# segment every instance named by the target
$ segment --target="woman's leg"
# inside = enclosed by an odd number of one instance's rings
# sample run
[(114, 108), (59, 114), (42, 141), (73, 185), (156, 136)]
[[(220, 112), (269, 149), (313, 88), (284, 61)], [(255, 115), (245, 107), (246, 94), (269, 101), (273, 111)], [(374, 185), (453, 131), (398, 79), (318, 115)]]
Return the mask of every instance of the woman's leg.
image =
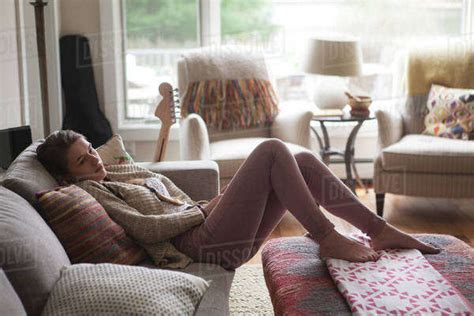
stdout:
[(332, 214), (347, 221), (371, 237), (374, 237), (380, 233), (385, 225), (385, 220), (374, 213), (361, 202), (352, 192), (324, 163), (311, 153), (307, 152), (302, 152), (295, 155), (295, 159), (308, 187), (316, 201), (328, 211)]
[[(338, 177), (333, 174), (328, 167), (313, 154), (309, 152), (302, 152), (294, 155), (300, 172), (303, 176), (304, 180), (316, 202), (334, 215), (345, 220), (373, 238), (379, 234), (386, 225), (385, 220), (374, 213), (361, 202)], [(271, 192), (267, 204), (267, 208), (274, 209), (273, 212), (265, 212), (258, 230), (256, 236), (251, 257), (255, 254), (268, 235), (273, 231), (280, 221), (286, 209), (279, 200), (275, 192)], [(276, 211), (279, 216), (272, 216)]]
[[(361, 230), (372, 238), (374, 249), (397, 248), (415, 248), (427, 253), (437, 253), (439, 250), (429, 245), (425, 244), (387, 224), (384, 219), (378, 216), (363, 204), (348, 188), (339, 178), (334, 175), (326, 165), (310, 152), (302, 152), (295, 155), (296, 162), (301, 173), (316, 202), (334, 215), (345, 220)], [(266, 208), (273, 211), (265, 211), (258, 229), (252, 249), (251, 258), (257, 251), (266, 238), (277, 226), (286, 210), (273, 190), (269, 196)]]
[(317, 202), (332, 214), (347, 221), (371, 237), (372, 241), (372, 246), (375, 250), (391, 248), (409, 248), (418, 249), (423, 252), (428, 253), (438, 253), (439, 249), (433, 247), (421, 242), (407, 234), (400, 231), (383, 220), (364, 205), (324, 164), (312, 154), (307, 152), (303, 152), (296, 155), (295, 157), (301, 172), (310, 190)]
[[(248, 260), (255, 247), (259, 246), (260, 242), (255, 242), (257, 237), (261, 240), (259, 232), (263, 229), (269, 233), (270, 228), (280, 221), (285, 209), (289, 210), (320, 244), (332, 243), (337, 252), (333, 256), (355, 261), (364, 261), (374, 259), (376, 254), (369, 249), (349, 240), (335, 232), (333, 224), (325, 217), (319, 209), (298, 167), (296, 160), (284, 144), (278, 140), (269, 140), (258, 146), (239, 169), (219, 201), (204, 223), (194, 229), (179, 236), (174, 242), (178, 249), (191, 256), (194, 260), (218, 263), (226, 267), (235, 268)], [(273, 224), (263, 223), (264, 218), (274, 218)], [(272, 198), (273, 193), (277, 199)]]

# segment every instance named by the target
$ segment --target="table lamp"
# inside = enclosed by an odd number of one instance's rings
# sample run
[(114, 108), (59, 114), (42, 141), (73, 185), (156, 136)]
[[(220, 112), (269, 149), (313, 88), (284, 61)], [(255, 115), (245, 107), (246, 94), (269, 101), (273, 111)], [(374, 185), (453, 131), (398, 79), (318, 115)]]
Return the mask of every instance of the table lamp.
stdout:
[(307, 73), (335, 77), (320, 80), (315, 90), (314, 101), (319, 108), (324, 109), (342, 109), (347, 104), (348, 100), (345, 92), (347, 89), (347, 81), (336, 77), (345, 77), (358, 76), (362, 74), (362, 52), (359, 41), (354, 39), (348, 38), (327, 39), (321, 38), (314, 38), (310, 40), (308, 54), (304, 68)]

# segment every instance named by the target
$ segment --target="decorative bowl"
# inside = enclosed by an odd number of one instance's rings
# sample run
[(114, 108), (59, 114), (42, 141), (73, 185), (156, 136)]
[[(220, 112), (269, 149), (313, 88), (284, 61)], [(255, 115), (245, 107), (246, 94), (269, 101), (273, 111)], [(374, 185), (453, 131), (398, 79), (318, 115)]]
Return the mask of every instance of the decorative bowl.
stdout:
[[(360, 112), (365, 111), (369, 111), (369, 108), (372, 102), (372, 100), (370, 96), (366, 96), (360, 95), (359, 96), (355, 96), (355, 98), (348, 98), (348, 103), (350, 106), (352, 111), (356, 111)], [(357, 98), (358, 100), (355, 99)]]

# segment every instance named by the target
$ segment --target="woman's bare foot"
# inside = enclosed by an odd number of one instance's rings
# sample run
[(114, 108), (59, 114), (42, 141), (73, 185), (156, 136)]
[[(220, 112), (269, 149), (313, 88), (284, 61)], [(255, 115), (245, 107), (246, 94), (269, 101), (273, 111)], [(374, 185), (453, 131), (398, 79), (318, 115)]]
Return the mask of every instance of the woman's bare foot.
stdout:
[(372, 238), (372, 247), (374, 250), (391, 249), (418, 249), (423, 253), (432, 254), (436, 254), (440, 252), (440, 249), (434, 247), (428, 244), (424, 243), (405, 233), (401, 231), (387, 223), (383, 229), (376, 237)]
[(338, 232), (334, 230), (326, 236), (325, 236), (323, 240), (319, 242), (320, 248), (320, 256), (323, 258), (332, 258), (346, 260), (352, 262), (360, 262), (375, 261), (380, 257), (375, 251), (356, 241), (348, 238), (338, 233)]

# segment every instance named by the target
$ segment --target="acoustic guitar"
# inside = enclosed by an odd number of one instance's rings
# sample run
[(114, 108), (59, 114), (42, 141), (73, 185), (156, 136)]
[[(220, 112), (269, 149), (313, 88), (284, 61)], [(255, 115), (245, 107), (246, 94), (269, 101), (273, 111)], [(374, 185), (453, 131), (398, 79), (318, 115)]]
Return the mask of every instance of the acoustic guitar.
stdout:
[(162, 97), (162, 99), (159, 103), (155, 111), (154, 115), (161, 120), (161, 127), (158, 139), (154, 157), (153, 161), (158, 162), (162, 161), (165, 155), (167, 147), (170, 128), (176, 122), (177, 112), (179, 112), (179, 99), (178, 90), (173, 88), (168, 82), (162, 82), (159, 87), (159, 91)]

